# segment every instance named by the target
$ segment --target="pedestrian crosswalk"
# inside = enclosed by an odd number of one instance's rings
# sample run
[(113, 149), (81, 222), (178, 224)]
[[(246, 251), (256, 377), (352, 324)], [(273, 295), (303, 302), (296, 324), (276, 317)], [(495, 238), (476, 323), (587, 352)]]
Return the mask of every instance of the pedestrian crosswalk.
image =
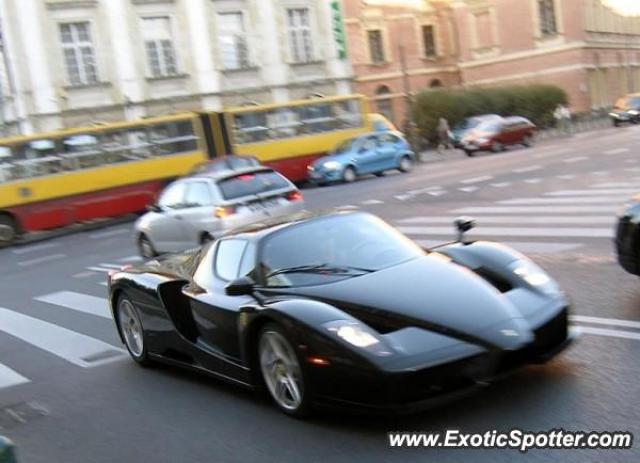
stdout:
[(550, 191), (535, 197), (514, 197), (480, 205), (454, 208), (437, 215), (428, 215), (403, 218), (394, 222), (398, 229), (421, 244), (428, 246), (438, 244), (451, 239), (455, 232), (453, 225), (455, 218), (461, 215), (472, 215), (477, 221), (477, 227), (468, 233), (470, 237), (499, 240), (512, 246), (521, 252), (554, 253), (575, 251), (585, 245), (586, 240), (594, 241), (609, 240), (615, 235), (616, 213), (629, 198), (640, 191), (640, 182), (598, 183), (584, 189), (561, 189)]

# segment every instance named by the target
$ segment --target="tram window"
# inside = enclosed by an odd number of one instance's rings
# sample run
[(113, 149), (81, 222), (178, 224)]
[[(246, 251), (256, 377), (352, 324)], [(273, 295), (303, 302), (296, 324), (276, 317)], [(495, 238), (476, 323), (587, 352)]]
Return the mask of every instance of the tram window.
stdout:
[(161, 156), (197, 150), (197, 138), (194, 132), (191, 121), (184, 121), (182, 122), (170, 123), (155, 125), (150, 127), (150, 140), (153, 146), (154, 155)]
[(12, 162), (12, 166), (10, 170), (10, 178), (15, 179), (26, 178), (40, 176), (58, 172), (64, 170), (66, 166), (62, 159), (58, 156), (55, 141), (50, 139), (41, 139), (27, 142), (15, 146), (15, 157)]
[(105, 132), (101, 137), (102, 147), (105, 153), (105, 162), (110, 163), (116, 163), (128, 160), (126, 151), (127, 147), (125, 140), (125, 132), (120, 131)]
[(326, 103), (314, 104), (300, 107), (298, 111), (300, 120), (302, 124), (302, 133), (316, 133), (334, 130), (336, 121), (330, 104)]
[(359, 101), (357, 100), (347, 100), (334, 103), (333, 109), (336, 116), (336, 122), (337, 128), (342, 129), (359, 127), (363, 126), (362, 114), (360, 110)]
[(269, 122), (268, 125), (270, 127), (269, 136), (272, 138), (289, 138), (298, 135), (299, 130), (302, 125), (298, 118), (298, 114), (289, 108), (282, 108), (284, 109), (279, 109), (269, 112), (267, 117)]
[(147, 132), (145, 128), (133, 128), (125, 131), (127, 151), (125, 153), (125, 157), (129, 160), (138, 160), (147, 158), (151, 156), (151, 144), (149, 141)]
[(97, 167), (101, 165), (105, 162), (103, 153), (97, 137), (92, 134), (78, 134), (73, 136), (62, 138), (63, 156), (67, 165), (76, 168), (83, 169)]
[(0, 183), (7, 181), (11, 179), (11, 172), (12, 164), (9, 162), (12, 155), (11, 148), (6, 146), (0, 146)]
[(242, 113), (234, 116), (234, 122), (236, 141), (241, 144), (253, 143), (267, 140), (269, 137), (269, 128), (267, 124), (267, 114), (264, 112), (253, 112), (251, 113)]

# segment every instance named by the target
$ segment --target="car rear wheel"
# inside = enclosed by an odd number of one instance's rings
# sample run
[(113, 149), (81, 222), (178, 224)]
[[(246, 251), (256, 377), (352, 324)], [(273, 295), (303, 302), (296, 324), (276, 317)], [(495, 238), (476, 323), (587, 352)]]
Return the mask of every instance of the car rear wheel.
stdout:
[(413, 163), (410, 157), (406, 156), (403, 156), (400, 160), (398, 167), (398, 170), (401, 172), (406, 173), (412, 170), (413, 166)]
[(127, 296), (123, 296), (119, 298), (117, 306), (117, 315), (118, 327), (123, 340), (130, 355), (138, 364), (145, 366), (149, 365), (150, 361), (147, 354), (144, 332), (141, 320), (138, 311)]
[(473, 157), (474, 156), (474, 152), (470, 150), (464, 150), (465, 154), (469, 157)]
[(150, 240), (146, 235), (142, 234), (138, 240), (138, 246), (140, 255), (145, 258), (152, 258), (158, 255), (153, 245)]
[(17, 225), (14, 219), (7, 215), (0, 215), (0, 245), (13, 243), (17, 237), (19, 232)]
[(618, 127), (620, 126), (620, 122), (619, 121), (614, 119), (615, 120), (612, 120), (613, 125), (614, 127)]
[(492, 152), (496, 153), (504, 151), (504, 145), (499, 142), (494, 142), (491, 146), (491, 148)]
[(525, 135), (522, 141), (522, 144), (526, 147), (532, 147), (534, 142), (533, 137), (532, 135)]
[(356, 180), (356, 173), (354, 169), (355, 168), (348, 166), (350, 167), (346, 167), (343, 173), (342, 178), (345, 183), (350, 183)]
[(205, 245), (214, 240), (214, 237), (208, 232), (203, 232), (200, 239), (200, 243), (201, 245)]
[(301, 364), (292, 344), (288, 339), (283, 329), (278, 324), (268, 323), (260, 332), (258, 347), (258, 354), (262, 377), (273, 400), (282, 411), (290, 415), (299, 417), (307, 414), (309, 410), (308, 390), (305, 384), (304, 376)]
[(376, 172), (374, 175), (378, 177), (382, 177), (385, 176), (385, 171), (379, 171), (381, 172)]

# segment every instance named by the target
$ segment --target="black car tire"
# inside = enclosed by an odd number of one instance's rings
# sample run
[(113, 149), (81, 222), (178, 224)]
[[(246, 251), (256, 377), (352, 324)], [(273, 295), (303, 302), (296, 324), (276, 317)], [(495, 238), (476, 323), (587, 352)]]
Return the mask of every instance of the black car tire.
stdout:
[(138, 310), (126, 294), (122, 294), (117, 300), (116, 315), (117, 327), (126, 348), (133, 360), (140, 365), (146, 367), (152, 364), (149, 358), (146, 346), (145, 334)]
[(620, 121), (616, 120), (617, 119), (613, 119), (612, 122), (614, 127), (619, 127), (620, 125)]
[(379, 171), (381, 172), (376, 172), (374, 175), (378, 177), (382, 177), (385, 176), (385, 171)]
[(149, 238), (145, 234), (141, 234), (138, 239), (138, 248), (140, 256), (148, 259), (156, 257), (158, 254)]
[[(260, 368), (262, 379), (271, 398), (278, 408), (286, 414), (296, 417), (304, 417), (310, 413), (310, 393), (304, 369), (305, 365), (295, 347), (295, 343), (291, 342), (285, 330), (278, 323), (267, 323), (260, 331), (258, 338), (257, 362)], [(273, 349), (269, 352), (271, 342), (278, 343), (282, 352), (286, 353), (287, 361), (283, 362), (283, 358), (273, 359), (273, 355), (277, 355)], [(286, 377), (288, 382), (293, 379), (298, 397), (292, 392), (291, 386), (277, 388), (278, 384), (274, 384), (280, 374), (280, 385), (286, 383), (281, 381)], [(281, 391), (284, 397), (279, 399), (276, 389)], [(269, 360), (274, 360), (274, 364), (269, 367)], [(289, 367), (298, 372), (288, 371)], [(292, 378), (292, 374), (297, 375)]]
[(409, 156), (403, 156), (400, 160), (398, 166), (398, 170), (403, 173), (407, 173), (411, 171), (413, 167), (413, 162)]
[(504, 151), (504, 145), (499, 142), (494, 142), (491, 146), (491, 151), (495, 153), (498, 153)]
[(11, 216), (5, 215), (0, 215), (0, 245), (12, 244), (15, 241), (19, 234), (19, 230), (17, 225), (15, 221)]
[(205, 231), (206, 232), (202, 232), (200, 239), (200, 245), (204, 246), (205, 245), (212, 241), (216, 240), (215, 239), (210, 233)]
[(355, 170), (352, 166), (347, 166), (344, 170), (342, 175), (342, 179), (344, 183), (351, 183), (355, 181), (357, 177)]
[(470, 150), (466, 150), (466, 149), (464, 150), (465, 154), (469, 157), (473, 157), (474, 156), (474, 152)]

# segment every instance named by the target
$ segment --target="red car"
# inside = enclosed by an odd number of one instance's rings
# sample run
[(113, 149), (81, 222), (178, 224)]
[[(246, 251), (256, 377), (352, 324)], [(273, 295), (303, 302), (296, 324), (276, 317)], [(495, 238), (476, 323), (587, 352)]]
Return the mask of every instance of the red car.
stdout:
[(536, 127), (532, 122), (523, 117), (514, 116), (512, 117), (506, 117), (501, 120), (491, 120), (483, 122), (466, 134), (461, 141), (461, 147), (469, 157), (478, 151), (488, 151), (499, 152), (504, 150), (507, 146), (519, 144), (527, 147), (532, 146)]

